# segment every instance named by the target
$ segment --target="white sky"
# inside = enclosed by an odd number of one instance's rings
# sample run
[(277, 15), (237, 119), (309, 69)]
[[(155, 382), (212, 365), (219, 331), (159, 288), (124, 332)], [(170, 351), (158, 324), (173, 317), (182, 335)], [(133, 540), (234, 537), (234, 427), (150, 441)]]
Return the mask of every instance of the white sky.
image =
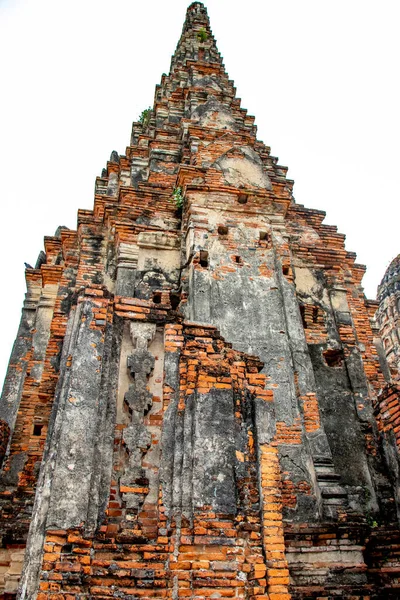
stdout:
[[(364, 281), (367, 297), (375, 297), (376, 288), (390, 260), (400, 252), (398, 183), (400, 123), (399, 112), (400, 2), (391, 0), (208, 0), (207, 5), (213, 31), (230, 77), (235, 80), (242, 106), (255, 116), (259, 136), (289, 169), (288, 176), (294, 180), (296, 202), (327, 211), (326, 223), (337, 225), (347, 236), (347, 249), (357, 252), (358, 261), (369, 266)], [(131, 123), (153, 102), (154, 86), (169, 69), (170, 59), (179, 37), (189, 0), (0, 0), (0, 33), (1, 89), (0, 98), (1, 232), (1, 296), (0, 381), (2, 381), (19, 321), (24, 292), (24, 261), (34, 265), (45, 235), (53, 235), (59, 224), (75, 229), (77, 208), (92, 208), (94, 179), (100, 174), (113, 149), (123, 154), (130, 138)]]

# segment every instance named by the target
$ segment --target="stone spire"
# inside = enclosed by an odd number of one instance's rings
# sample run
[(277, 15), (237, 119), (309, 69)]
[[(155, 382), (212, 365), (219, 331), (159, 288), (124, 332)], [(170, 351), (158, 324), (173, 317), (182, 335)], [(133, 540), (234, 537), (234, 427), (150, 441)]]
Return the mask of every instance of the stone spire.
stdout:
[(384, 351), (394, 379), (399, 379), (400, 363), (400, 254), (391, 261), (378, 288), (378, 298), (379, 306), (376, 317), (384, 347)]
[(400, 532), (396, 515), (400, 514), (400, 388), (392, 387), (381, 400), (383, 381), (370, 320), (374, 306), (366, 302), (361, 285), (364, 269), (344, 247), (344, 236), (323, 223), (324, 213), (294, 203), (287, 171), (256, 136), (254, 120), (241, 105), (219, 55), (204, 6), (197, 1), (190, 6), (170, 71), (156, 88), (153, 106), (133, 125), (131, 142), (124, 155), (113, 151), (102, 176), (96, 179), (94, 209), (78, 211), (77, 231), (62, 228), (54, 237), (45, 237), (45, 255), (26, 274), (28, 291), (0, 405), (0, 452), (4, 472), (0, 488), (0, 594), (14, 600), (24, 559), (18, 600), (137, 598), (141, 600), (225, 598), (260, 600), (305, 600), (311, 598), (380, 598), (382, 586), (398, 589)]
[(188, 61), (198, 61), (222, 64), (222, 58), (217, 48), (215, 39), (212, 32), (208, 15), (205, 6), (199, 2), (194, 2), (188, 7), (185, 21), (183, 26), (182, 33), (175, 52), (171, 62), (171, 71)]

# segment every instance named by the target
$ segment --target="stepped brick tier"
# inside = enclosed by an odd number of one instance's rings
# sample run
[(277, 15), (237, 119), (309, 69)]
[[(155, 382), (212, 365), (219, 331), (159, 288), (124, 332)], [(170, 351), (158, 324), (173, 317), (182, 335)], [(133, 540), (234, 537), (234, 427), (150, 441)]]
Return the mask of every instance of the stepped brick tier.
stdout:
[(19, 332), (13, 349), (2, 396), (0, 442), (3, 467), (0, 495), (0, 585), (4, 598), (49, 600), (124, 599), (134, 600), (223, 598), (262, 600), (345, 598), (369, 600), (400, 597), (399, 465), (400, 425), (399, 388), (390, 379), (383, 357), (380, 365), (374, 315), (377, 304), (366, 300), (361, 285), (364, 269), (344, 247), (344, 236), (323, 222), (324, 213), (295, 203), (285, 169), (256, 136), (255, 120), (241, 107), (216, 46), (205, 7), (197, 1), (190, 5), (170, 71), (156, 88), (153, 107), (133, 124), (131, 142), (123, 157), (113, 152), (101, 177), (96, 180), (94, 209), (79, 211), (76, 232), (61, 226), (54, 237), (48, 237), (35, 269), (26, 269), (27, 291)]

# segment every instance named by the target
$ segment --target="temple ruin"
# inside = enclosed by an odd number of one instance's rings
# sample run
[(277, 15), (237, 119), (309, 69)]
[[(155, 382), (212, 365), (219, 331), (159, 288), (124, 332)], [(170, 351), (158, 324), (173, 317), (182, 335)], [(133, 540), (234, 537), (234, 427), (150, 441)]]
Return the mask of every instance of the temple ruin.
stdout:
[(345, 598), (359, 600), (400, 598), (399, 465), (400, 429), (400, 389), (393, 379), (393, 365), (387, 366), (374, 316), (379, 303), (365, 299), (361, 283), (365, 268), (357, 263), (336, 227), (324, 224), (324, 213), (295, 203), (292, 181), (265, 144), (257, 139), (254, 118), (244, 110), (224, 67), (203, 3), (191, 3), (169, 72), (156, 87), (153, 105), (133, 124), (130, 144), (123, 156), (114, 151), (101, 176), (96, 179), (93, 210), (79, 210), (76, 231), (61, 226), (53, 237), (47, 237), (35, 268), (26, 269), (27, 293), (0, 404), (0, 453), (3, 467), (0, 491), (0, 593), (8, 600), (111, 600), (205, 599), (292, 600)]

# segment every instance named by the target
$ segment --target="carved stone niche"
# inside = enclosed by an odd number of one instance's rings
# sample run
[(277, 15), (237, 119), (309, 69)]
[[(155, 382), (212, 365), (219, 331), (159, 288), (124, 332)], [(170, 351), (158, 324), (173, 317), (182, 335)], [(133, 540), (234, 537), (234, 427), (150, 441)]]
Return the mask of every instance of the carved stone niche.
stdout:
[(180, 265), (180, 241), (176, 235), (169, 232), (161, 231), (148, 231), (139, 233), (137, 242), (139, 249), (138, 262), (136, 274), (135, 293), (136, 297), (144, 299), (151, 299), (153, 292), (157, 291), (174, 289), (178, 286), (180, 273), (179, 269)]
[(130, 327), (130, 331), (134, 350), (127, 360), (127, 366), (133, 379), (133, 382), (125, 395), (124, 399), (129, 408), (131, 419), (130, 423), (123, 433), (123, 439), (128, 455), (128, 464), (123, 475), (120, 479), (120, 491), (123, 499), (126, 503), (127, 508), (139, 510), (143, 503), (148, 492), (148, 482), (142, 465), (143, 459), (151, 445), (151, 435), (144, 423), (144, 418), (152, 405), (152, 395), (148, 389), (148, 381), (154, 367), (155, 360), (153, 355), (149, 352), (148, 348), (156, 333), (156, 325), (151, 323), (139, 323), (133, 322)]

